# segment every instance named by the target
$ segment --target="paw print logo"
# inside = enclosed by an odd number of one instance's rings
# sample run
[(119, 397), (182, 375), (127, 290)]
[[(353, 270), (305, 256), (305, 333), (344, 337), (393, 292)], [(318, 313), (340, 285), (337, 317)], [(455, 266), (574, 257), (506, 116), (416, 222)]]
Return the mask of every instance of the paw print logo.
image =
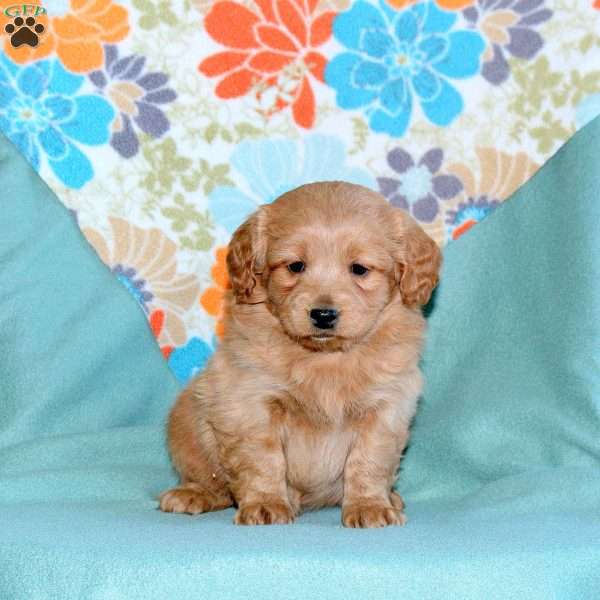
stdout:
[(12, 23), (8, 23), (5, 27), (5, 32), (11, 36), (10, 39), (11, 45), (16, 48), (25, 45), (32, 47), (36, 47), (39, 42), (39, 37), (45, 30), (44, 24), (36, 23), (35, 17), (31, 16), (24, 19), (20, 16), (16, 16)]

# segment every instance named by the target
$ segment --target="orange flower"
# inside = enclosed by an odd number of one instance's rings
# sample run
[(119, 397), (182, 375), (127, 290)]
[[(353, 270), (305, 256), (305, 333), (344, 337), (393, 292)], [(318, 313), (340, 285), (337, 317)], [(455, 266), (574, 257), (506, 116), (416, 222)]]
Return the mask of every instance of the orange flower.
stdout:
[(451, 235), (453, 240), (457, 239), (471, 229), (475, 225), (477, 224), (477, 221), (473, 219), (468, 219), (453, 230)]
[[(258, 101), (264, 105), (265, 98), (270, 98), (270, 107), (263, 112), (269, 114), (291, 105), (295, 123), (308, 129), (315, 123), (315, 99), (309, 76), (323, 82), (326, 63), (325, 57), (313, 49), (330, 39), (335, 12), (327, 11), (315, 16), (318, 0), (255, 0), (256, 12), (239, 3), (229, 0), (223, 0), (214, 4), (204, 21), (205, 29), (212, 38), (230, 49), (209, 56), (199, 64), (199, 70), (208, 77), (223, 76), (216, 87), (215, 92), (218, 97), (226, 99), (240, 97), (253, 90)], [(275, 94), (266, 93), (274, 90)]]
[(200, 298), (200, 303), (207, 313), (217, 318), (216, 335), (220, 338), (224, 336), (223, 307), (223, 301), (226, 290), (231, 289), (226, 266), (227, 247), (222, 247), (217, 249), (216, 254), (216, 262), (211, 269), (211, 276), (216, 285), (207, 288)]
[(593, 4), (593, 7), (597, 9), (600, 9), (600, 0), (595, 0)]
[[(436, 4), (441, 8), (447, 10), (460, 10), (473, 4), (475, 0), (436, 0)], [(390, 5), (396, 9), (402, 9), (416, 3), (417, 0), (387, 0)]]
[(473, 4), (475, 0), (436, 0), (436, 3), (442, 8), (448, 10), (460, 10), (469, 6)]
[[(65, 67), (73, 72), (84, 73), (101, 67), (104, 62), (104, 53), (103, 44), (118, 42), (125, 38), (129, 31), (128, 14), (126, 9), (110, 0), (70, 0), (70, 10), (64, 16), (51, 16), (52, 2), (48, 3), (50, 14), (39, 14), (35, 16), (36, 22), (44, 26), (44, 31), (39, 37), (39, 44), (34, 47), (24, 44), (15, 48), (10, 43), (9, 36), (5, 38), (4, 52), (16, 63), (23, 64), (44, 58), (54, 53)], [(0, 0), (0, 30), (14, 18), (6, 15), (3, 9), (16, 4), (11, 0)], [(37, 10), (31, 7), (35, 5), (29, 5), (27, 14), (34, 15)]]
[[(157, 309), (152, 312), (149, 316), (149, 321), (152, 332), (157, 341), (161, 335), (163, 327), (165, 320), (165, 314), (163, 310)], [(168, 359), (174, 347), (170, 345), (164, 345), (159, 347), (165, 359)]]
[(398, 10), (405, 8), (415, 3), (418, 0), (387, 0), (387, 3), (394, 8)]

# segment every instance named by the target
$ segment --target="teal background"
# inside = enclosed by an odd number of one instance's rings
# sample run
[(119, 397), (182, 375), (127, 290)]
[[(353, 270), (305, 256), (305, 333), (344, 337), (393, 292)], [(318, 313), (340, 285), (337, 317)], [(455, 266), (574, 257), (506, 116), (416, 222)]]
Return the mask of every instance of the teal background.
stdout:
[(600, 586), (600, 123), (597, 119), (581, 131), (518, 192), (485, 221), (446, 248), (444, 272), (429, 319), (429, 335), (423, 361), (427, 384), (398, 486), (407, 499), (408, 526), (364, 531), (342, 529), (337, 508), (304, 515), (292, 527), (234, 528), (231, 510), (195, 517), (163, 514), (156, 510), (155, 496), (175, 481), (164, 447), (163, 420), (178, 390), (137, 305), (86, 244), (72, 217), (4, 138), (0, 140), (0, 180), (2, 184), (0, 266), (0, 599), (50, 599), (277, 598), (304, 599), (420, 598), (594, 598)]

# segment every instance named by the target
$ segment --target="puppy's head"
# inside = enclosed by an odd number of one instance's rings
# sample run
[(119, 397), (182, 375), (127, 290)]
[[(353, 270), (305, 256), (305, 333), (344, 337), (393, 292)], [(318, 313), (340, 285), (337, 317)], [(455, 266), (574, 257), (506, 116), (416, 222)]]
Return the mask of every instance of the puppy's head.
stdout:
[(438, 247), (409, 215), (391, 205), (380, 195), (364, 187), (342, 182), (324, 182), (305, 185), (283, 195), (272, 204), (263, 206), (236, 231), (230, 245), (227, 261), (235, 302), (252, 304), (265, 302), (288, 336), (309, 349), (330, 351), (345, 348), (361, 340), (374, 328), (380, 315), (388, 304), (399, 299), (408, 310), (426, 304), (437, 282), (441, 258)]

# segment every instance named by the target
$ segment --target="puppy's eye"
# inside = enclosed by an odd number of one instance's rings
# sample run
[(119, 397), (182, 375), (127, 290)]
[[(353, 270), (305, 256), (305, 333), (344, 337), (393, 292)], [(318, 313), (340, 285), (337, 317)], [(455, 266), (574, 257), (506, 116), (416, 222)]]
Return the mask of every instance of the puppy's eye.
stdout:
[(354, 275), (361, 276), (365, 275), (369, 270), (368, 268), (362, 265), (357, 263), (353, 263), (351, 266), (351, 271)]
[(304, 262), (300, 261), (296, 261), (288, 265), (288, 270), (294, 273), (300, 273), (305, 270), (305, 266)]

